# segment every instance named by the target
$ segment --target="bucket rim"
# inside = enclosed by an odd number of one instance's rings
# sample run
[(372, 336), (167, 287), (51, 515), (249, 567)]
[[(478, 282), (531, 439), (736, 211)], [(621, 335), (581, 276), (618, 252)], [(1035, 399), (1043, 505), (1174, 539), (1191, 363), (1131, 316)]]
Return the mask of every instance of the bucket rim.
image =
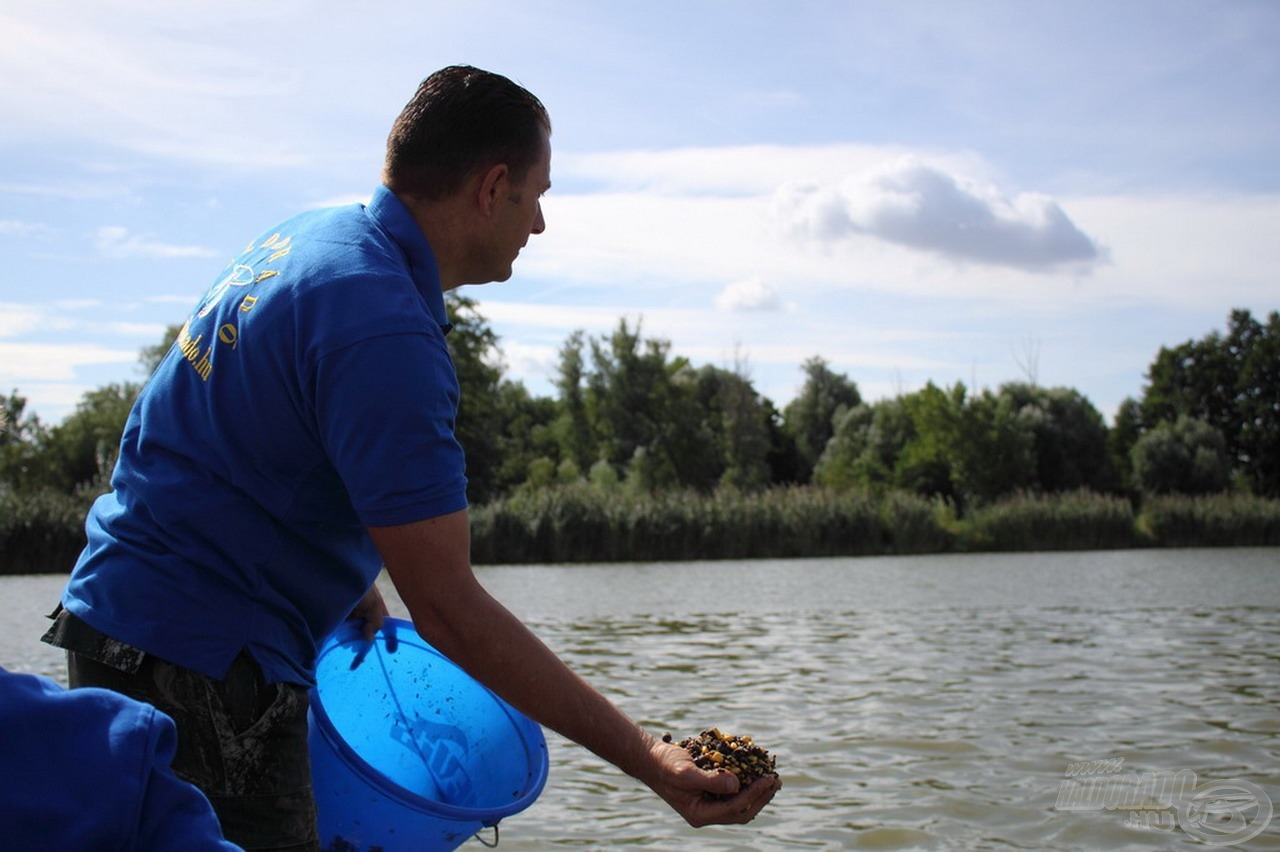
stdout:
[(340, 646), (363, 640), (363, 624), (357, 620), (346, 621), (322, 643), (316, 658), (317, 681), (310, 691), (310, 712), (315, 724), (314, 729), (334, 752), (362, 781), (401, 804), (422, 812), (460, 822), (478, 822), (487, 827), (495, 825), (502, 819), (528, 809), (543, 791), (549, 774), (549, 757), (544, 734), (540, 725), (513, 707), (487, 687), (477, 681), (419, 635), (410, 621), (388, 617), (373, 642), (385, 642), (386, 630), (394, 631), (398, 643), (418, 646), (456, 669), (461, 675), (489, 695), (523, 735), (527, 751), (533, 756), (531, 777), (532, 782), (521, 795), (500, 806), (470, 807), (441, 802), (416, 793), (394, 782), (370, 764), (339, 734), (321, 699), (318, 677), (320, 659)]

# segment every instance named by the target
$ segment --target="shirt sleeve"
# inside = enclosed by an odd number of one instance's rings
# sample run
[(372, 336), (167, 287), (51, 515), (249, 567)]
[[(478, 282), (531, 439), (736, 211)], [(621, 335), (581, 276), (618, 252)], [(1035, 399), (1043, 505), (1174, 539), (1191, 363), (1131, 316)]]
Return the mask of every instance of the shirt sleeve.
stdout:
[(442, 334), (400, 333), (371, 338), (330, 353), (318, 361), (315, 380), (315, 404), (322, 442), (345, 487), (357, 516), (367, 526), (392, 526), (436, 517), (466, 508), (465, 458), (454, 433), (459, 397), (457, 378)]

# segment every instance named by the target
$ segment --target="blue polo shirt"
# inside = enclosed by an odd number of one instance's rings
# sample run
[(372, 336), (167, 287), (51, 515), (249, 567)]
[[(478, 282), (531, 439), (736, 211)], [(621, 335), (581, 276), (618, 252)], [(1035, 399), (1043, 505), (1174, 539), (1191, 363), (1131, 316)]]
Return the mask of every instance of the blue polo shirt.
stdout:
[(317, 645), (339, 624), (374, 581), (382, 563), (364, 527), (397, 525), (451, 513), (466, 507), (463, 453), (454, 436), (459, 387), (444, 337), (449, 328), (435, 256), (406, 207), (383, 186), (368, 203), (302, 213), (255, 239), (218, 277), (183, 326), (178, 339), (137, 400), (125, 427), (111, 492), (96, 500), (87, 521), (88, 542), (64, 594), (62, 605), (95, 629), (172, 662), (220, 679), (243, 647), (259, 661), (268, 680), (310, 684)]

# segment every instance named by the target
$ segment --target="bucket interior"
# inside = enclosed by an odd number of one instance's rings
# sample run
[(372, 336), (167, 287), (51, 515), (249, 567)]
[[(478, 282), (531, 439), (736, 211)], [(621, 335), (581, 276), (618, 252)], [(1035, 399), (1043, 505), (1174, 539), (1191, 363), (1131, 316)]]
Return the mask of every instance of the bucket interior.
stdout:
[[(409, 621), (390, 619), (371, 644), (364, 640), (356, 623), (345, 624), (322, 648), (317, 661), (317, 685), (312, 694), (313, 737), (337, 754), (344, 766), (375, 790), (406, 808), (444, 818), (490, 825), (531, 805), (544, 787), (548, 766), (546, 747), (541, 728), (466, 674), (417, 635)], [(395, 634), (395, 651), (388, 651), (387, 632)], [(319, 800), (327, 779), (315, 778)]]

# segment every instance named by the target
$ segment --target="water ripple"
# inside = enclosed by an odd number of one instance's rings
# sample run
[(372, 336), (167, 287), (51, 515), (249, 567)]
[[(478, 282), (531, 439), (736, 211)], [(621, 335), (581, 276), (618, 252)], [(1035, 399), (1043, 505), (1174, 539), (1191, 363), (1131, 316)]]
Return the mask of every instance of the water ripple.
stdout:
[[(786, 787), (750, 827), (689, 830), (644, 788), (570, 742), (548, 734), (553, 767), (546, 791), (530, 810), (502, 822), (502, 848), (811, 849), (1131, 849), (1204, 848), (1182, 830), (1137, 829), (1122, 810), (1066, 811), (1054, 807), (1069, 764), (1114, 758), (1133, 774), (1193, 770), (1200, 781), (1242, 779), (1258, 785), (1280, 806), (1280, 551), (1145, 552), (484, 569), (481, 581), (519, 613), (551, 647), (649, 729), (682, 737), (713, 725), (751, 735), (776, 754)], [(26, 639), (3, 646), (9, 668), (45, 667), (52, 658)], [(22, 585), (2, 577), (6, 591), (29, 595), (33, 612), (57, 597), (58, 581)], [(1248, 844), (1248, 848), (1280, 848), (1280, 825)], [(682, 589), (719, 589), (713, 603)], [(21, 628), (35, 633), (39, 618)]]

